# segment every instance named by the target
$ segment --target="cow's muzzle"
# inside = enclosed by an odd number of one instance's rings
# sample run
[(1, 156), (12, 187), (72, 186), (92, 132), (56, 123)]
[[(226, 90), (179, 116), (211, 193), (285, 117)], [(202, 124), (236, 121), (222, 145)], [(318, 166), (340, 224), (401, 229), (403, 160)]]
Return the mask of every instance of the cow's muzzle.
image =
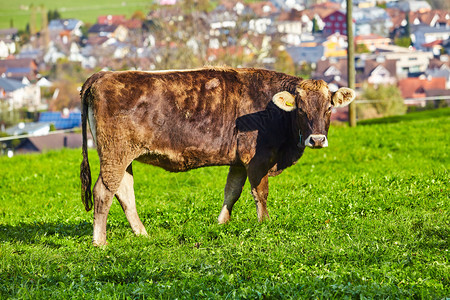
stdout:
[(328, 147), (328, 141), (326, 136), (321, 134), (313, 134), (309, 135), (305, 142), (305, 146), (312, 148), (321, 148)]

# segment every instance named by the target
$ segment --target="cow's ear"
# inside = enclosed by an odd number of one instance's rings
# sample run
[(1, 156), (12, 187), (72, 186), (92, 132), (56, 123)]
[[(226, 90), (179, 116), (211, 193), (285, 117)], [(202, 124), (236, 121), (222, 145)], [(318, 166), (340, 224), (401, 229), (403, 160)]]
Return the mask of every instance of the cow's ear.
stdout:
[(345, 106), (351, 103), (355, 98), (355, 93), (352, 89), (343, 87), (333, 93), (332, 98), (332, 105), (336, 107), (340, 107)]
[(273, 102), (281, 109), (288, 112), (293, 111), (296, 107), (295, 100), (294, 96), (290, 93), (286, 91), (285, 91), (277, 93), (273, 97)]

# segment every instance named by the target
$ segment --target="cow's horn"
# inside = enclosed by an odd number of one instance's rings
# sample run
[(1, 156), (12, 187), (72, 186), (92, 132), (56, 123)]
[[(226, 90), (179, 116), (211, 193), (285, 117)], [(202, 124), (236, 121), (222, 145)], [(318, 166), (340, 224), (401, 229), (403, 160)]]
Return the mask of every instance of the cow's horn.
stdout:
[(282, 91), (274, 95), (272, 100), (279, 108), (283, 110), (288, 112), (292, 111), (296, 108), (295, 99), (293, 95), (286, 91)]

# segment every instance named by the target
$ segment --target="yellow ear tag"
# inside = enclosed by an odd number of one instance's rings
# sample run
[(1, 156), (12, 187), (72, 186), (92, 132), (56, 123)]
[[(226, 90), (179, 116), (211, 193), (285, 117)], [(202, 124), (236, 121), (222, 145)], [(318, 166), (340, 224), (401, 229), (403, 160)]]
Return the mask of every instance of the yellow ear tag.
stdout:
[(287, 101), (285, 103), (286, 106), (293, 107), (294, 105), (295, 104)]

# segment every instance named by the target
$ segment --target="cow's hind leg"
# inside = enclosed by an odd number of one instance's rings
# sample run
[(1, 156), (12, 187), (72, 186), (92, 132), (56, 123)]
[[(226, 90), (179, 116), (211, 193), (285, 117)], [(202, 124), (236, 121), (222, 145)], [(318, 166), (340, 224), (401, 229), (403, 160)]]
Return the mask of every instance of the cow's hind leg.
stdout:
[(137, 235), (147, 235), (147, 232), (141, 221), (139, 217), (136, 209), (134, 189), (134, 182), (132, 169), (132, 165), (130, 164), (127, 169), (122, 180), (118, 190), (116, 193), (116, 196), (122, 208), (133, 231)]
[(94, 202), (94, 219), (93, 240), (93, 244), (97, 246), (104, 245), (106, 244), (106, 237), (107, 219), (112, 202), (114, 196), (118, 191), (125, 173), (126, 167), (131, 163), (124, 158), (124, 163), (120, 164), (110, 164), (109, 161), (100, 159), (101, 161), (100, 170), (100, 174), (95, 185), (93, 190)]
[(239, 166), (230, 166), (230, 167), (224, 192), (224, 201), (222, 209), (220, 214), (217, 221), (221, 224), (226, 223), (230, 218), (231, 212), (234, 205), (240, 196), (247, 177), (247, 173), (245, 167), (237, 165)]
[(114, 195), (114, 193), (110, 191), (103, 180), (101, 172), (93, 189), (94, 205), (93, 245), (97, 246), (106, 245), (106, 227), (108, 214), (111, 206)]

